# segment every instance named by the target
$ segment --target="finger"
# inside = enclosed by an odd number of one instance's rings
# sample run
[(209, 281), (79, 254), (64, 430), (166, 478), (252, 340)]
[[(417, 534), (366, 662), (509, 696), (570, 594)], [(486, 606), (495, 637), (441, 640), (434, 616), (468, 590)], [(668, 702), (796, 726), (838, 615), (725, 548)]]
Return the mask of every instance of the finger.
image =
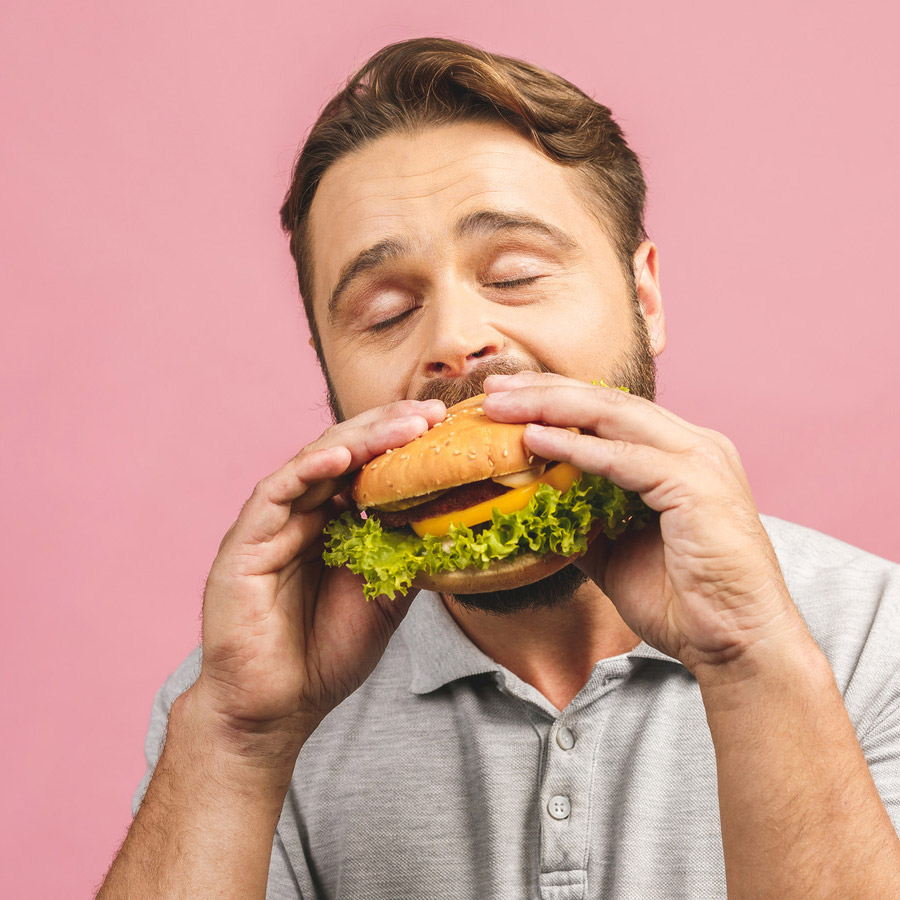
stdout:
[(293, 501), (307, 492), (311, 484), (322, 483), (329, 485), (337, 485), (351, 463), (351, 457), (346, 447), (337, 446), (318, 450), (296, 457), (283, 467), (259, 483), (244, 506), (233, 529), (232, 540), (242, 543), (253, 544), (270, 542), (286, 524), (290, 516)]
[(328, 521), (338, 516), (342, 511), (336, 504), (328, 503), (310, 512), (301, 514), (292, 513), (271, 539), (263, 543), (254, 544), (248, 555), (248, 572), (259, 575), (279, 572), (280, 584), (291, 578), (298, 567), (312, 564), (323, 565), (322, 556), (325, 543), (324, 528)]
[(407, 442), (445, 418), (447, 409), (441, 400), (417, 401), (408, 400), (373, 409), (329, 428), (315, 441), (306, 447), (301, 454), (332, 446), (345, 446), (350, 450), (352, 457), (351, 470), (357, 468), (379, 453)]
[(670, 452), (681, 452), (695, 446), (701, 438), (701, 430), (649, 401), (618, 390), (577, 384), (532, 386), (486, 396), (483, 406), (485, 411), (493, 419), (504, 422), (539, 422), (562, 427), (574, 426), (604, 438), (644, 444)]
[[(403, 417), (371, 419), (364, 424), (344, 423), (331, 429), (317, 441), (303, 449), (300, 453), (261, 483), (263, 497), (269, 502), (280, 504), (293, 504), (294, 512), (313, 509), (343, 489), (347, 481), (346, 476), (365, 462), (390, 448), (401, 446), (430, 428), (429, 418), (421, 414)], [(342, 466), (321, 468), (326, 453), (335, 454), (350, 454), (349, 462)]]
[(346, 446), (339, 445), (313, 450), (295, 457), (279, 470), (260, 482), (260, 494), (267, 503), (283, 506), (290, 506), (293, 502), (307, 493), (312, 485), (320, 483), (334, 484), (345, 474), (352, 464), (351, 454)]
[[(509, 375), (494, 375), (485, 380), (485, 389), (487, 393), (500, 394), (510, 390), (516, 390), (523, 387), (558, 386), (589, 387), (585, 382), (554, 373), (533, 372), (529, 370)], [(653, 403), (659, 413), (672, 421), (679, 423), (700, 435), (710, 434), (709, 430), (694, 425), (682, 419), (667, 409), (650, 400), (631, 394), (623, 385), (605, 384), (601, 379), (590, 381), (590, 387), (595, 388), (599, 391), (617, 390), (618, 395), (625, 394), (639, 403)]]
[[(346, 487), (351, 472), (370, 459), (390, 448), (400, 446), (426, 431), (434, 422), (443, 420), (447, 412), (441, 401), (400, 401), (365, 413), (328, 429), (319, 439), (306, 447), (277, 471), (260, 482), (247, 502), (234, 527), (233, 539), (249, 543), (269, 542), (287, 522), (291, 514), (312, 511)], [(419, 410), (411, 415), (410, 410)]]
[(429, 418), (436, 416), (436, 420), (440, 420), (446, 410), (445, 404), (437, 399), (430, 399), (425, 401), (411, 400), (401, 400), (368, 409), (342, 422), (336, 424), (333, 428), (341, 428), (345, 426), (364, 425), (384, 418), (403, 418), (415, 415), (423, 415)]
[[(379, 420), (340, 435), (342, 442), (340, 446), (350, 451), (351, 460), (341, 478), (322, 481), (308, 485), (308, 489), (301, 495), (292, 499), (294, 512), (313, 509), (347, 487), (350, 475), (368, 461), (389, 449), (402, 446), (428, 430), (430, 426), (428, 420), (419, 415), (406, 418)], [(306, 449), (300, 456), (319, 451)], [(330, 438), (338, 439), (336, 434)]]
[(438, 406), (425, 404), (424, 414), (396, 418), (390, 416), (409, 408), (410, 400), (392, 405), (387, 418), (365, 417), (362, 425), (355, 419), (334, 427), (315, 443), (307, 447), (277, 471), (260, 482), (249, 499), (236, 524), (235, 538), (250, 543), (268, 542), (283, 528), (291, 514), (311, 511), (345, 488), (350, 473), (364, 462), (390, 448), (403, 445), (428, 429), (432, 418), (440, 421), (445, 414), (445, 407), (438, 401)]
[(575, 386), (585, 383), (555, 373), (543, 372), (537, 372), (530, 370), (524, 370), (519, 372), (510, 374), (497, 374), (488, 376), (484, 381), (483, 385), (485, 393), (489, 395), (493, 393), (507, 391), (523, 387), (555, 384), (559, 385), (564, 384)]
[(623, 489), (639, 493), (649, 507), (659, 512), (672, 507), (682, 498), (677, 491), (667, 490), (667, 486), (680, 483), (684, 480), (678, 477), (679, 457), (650, 446), (600, 438), (593, 435), (579, 434), (560, 428), (529, 424), (525, 433), (525, 441), (535, 453), (546, 458), (569, 462), (581, 471), (602, 476)]
[(596, 387), (600, 389), (615, 389), (628, 394), (627, 386), (614, 383), (607, 383), (602, 379), (592, 379), (590, 383), (551, 372), (537, 372), (530, 370), (524, 370), (516, 373), (492, 375), (485, 379), (484, 384), (485, 394), (499, 393), (524, 387), (550, 385), (580, 387)]
[[(389, 449), (398, 447), (412, 440), (446, 417), (446, 407), (441, 400), (418, 401), (404, 400), (370, 410), (329, 429), (317, 440), (300, 452), (298, 458), (325, 448), (337, 446), (345, 447), (352, 454), (350, 463), (342, 474), (347, 476), (368, 461)], [(308, 490), (292, 499), (293, 511), (300, 512), (313, 509), (346, 487), (349, 478), (322, 481), (308, 486)]]

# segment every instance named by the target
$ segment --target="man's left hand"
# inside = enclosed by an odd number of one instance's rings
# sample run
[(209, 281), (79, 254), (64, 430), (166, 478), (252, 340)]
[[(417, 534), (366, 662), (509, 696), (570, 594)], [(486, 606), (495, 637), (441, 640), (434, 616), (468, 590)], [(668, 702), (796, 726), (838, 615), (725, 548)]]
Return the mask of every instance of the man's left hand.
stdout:
[[(578, 564), (613, 602), (626, 624), (646, 642), (683, 663), (692, 671), (740, 659), (760, 642), (808, 640), (802, 620), (790, 597), (773, 548), (758, 515), (737, 451), (729, 440), (717, 432), (688, 423), (653, 402), (617, 389), (590, 385), (560, 376), (525, 372), (509, 376), (490, 376), (485, 382), (485, 413), (498, 421), (540, 423), (526, 428), (525, 441), (537, 456), (568, 462), (585, 472), (602, 475), (624, 489), (638, 492), (648, 507), (660, 514), (657, 521), (640, 531), (628, 532), (613, 543), (598, 538)], [(581, 435), (566, 429), (576, 425)]]

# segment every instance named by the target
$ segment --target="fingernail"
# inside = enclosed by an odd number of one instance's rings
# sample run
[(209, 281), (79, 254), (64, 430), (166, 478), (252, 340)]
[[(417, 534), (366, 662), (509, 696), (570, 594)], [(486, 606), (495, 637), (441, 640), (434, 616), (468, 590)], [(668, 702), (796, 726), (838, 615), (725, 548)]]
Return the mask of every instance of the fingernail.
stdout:
[(526, 430), (533, 432), (537, 431), (541, 431), (545, 430), (545, 426), (535, 423), (528, 423), (526, 426)]
[(487, 395), (487, 399), (492, 401), (504, 398), (508, 396), (512, 392), (508, 391), (498, 391), (494, 392), (492, 391)]

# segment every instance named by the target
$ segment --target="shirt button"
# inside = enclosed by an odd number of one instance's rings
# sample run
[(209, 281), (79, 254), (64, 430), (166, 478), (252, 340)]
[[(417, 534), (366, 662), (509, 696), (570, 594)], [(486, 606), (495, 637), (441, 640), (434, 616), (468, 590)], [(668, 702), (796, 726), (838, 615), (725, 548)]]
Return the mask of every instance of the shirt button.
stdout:
[(549, 800), (548, 807), (548, 811), (553, 818), (559, 820), (567, 819), (571, 810), (571, 806), (569, 798), (563, 795), (556, 795)]
[(569, 727), (563, 726), (557, 732), (556, 739), (558, 746), (564, 750), (569, 750), (573, 748), (575, 743), (575, 737), (573, 732)]

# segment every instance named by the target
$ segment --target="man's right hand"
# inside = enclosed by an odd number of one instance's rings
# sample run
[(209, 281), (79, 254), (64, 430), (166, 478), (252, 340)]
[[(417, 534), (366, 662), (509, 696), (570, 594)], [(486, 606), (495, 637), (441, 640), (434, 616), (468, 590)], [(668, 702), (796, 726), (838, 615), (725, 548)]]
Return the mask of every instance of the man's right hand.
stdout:
[(323, 524), (348, 504), (344, 494), (353, 471), (385, 450), (408, 442), (446, 415), (441, 402), (402, 401), (367, 412), (331, 428), (278, 471), (259, 482), (221, 544), (207, 581), (204, 599), (202, 668), (196, 683), (173, 702), (164, 749), (138, 813), (98, 895), (98, 900), (132, 896), (264, 898), (274, 833), (299, 750), (323, 717), (369, 676), (414, 596), (392, 602), (380, 597), (366, 604), (360, 578), (343, 569), (327, 568), (321, 560)]
[(200, 707), (219, 733), (243, 752), (296, 756), (302, 744), (323, 717), (369, 677), (416, 593), (391, 601), (383, 597), (364, 601), (361, 576), (323, 565), (322, 527), (348, 504), (343, 494), (354, 471), (381, 452), (408, 442), (445, 416), (443, 402), (402, 401), (369, 411), (334, 426), (276, 472), (259, 482), (222, 542), (207, 581), (203, 607), (203, 649), (201, 674), (190, 692), (193, 709)]

